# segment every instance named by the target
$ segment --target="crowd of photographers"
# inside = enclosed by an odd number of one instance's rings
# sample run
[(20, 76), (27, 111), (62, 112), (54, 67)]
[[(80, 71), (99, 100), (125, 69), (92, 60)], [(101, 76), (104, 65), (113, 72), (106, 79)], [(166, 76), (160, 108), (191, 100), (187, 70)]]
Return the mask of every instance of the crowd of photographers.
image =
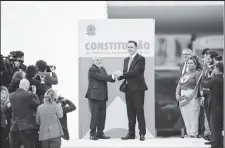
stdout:
[(58, 85), (58, 79), (55, 72), (56, 66), (49, 66), (44, 60), (38, 60), (35, 65), (26, 66), (23, 64), (24, 60), (24, 53), (20, 51), (11, 52), (8, 57), (1, 56), (1, 148), (22, 148), (20, 147), (29, 148), (60, 148), (61, 144), (61, 138), (69, 141), (69, 134), (67, 126), (67, 113), (74, 111), (76, 108), (74, 104), (69, 100), (57, 95), (56, 91), (52, 89), (52, 85)]

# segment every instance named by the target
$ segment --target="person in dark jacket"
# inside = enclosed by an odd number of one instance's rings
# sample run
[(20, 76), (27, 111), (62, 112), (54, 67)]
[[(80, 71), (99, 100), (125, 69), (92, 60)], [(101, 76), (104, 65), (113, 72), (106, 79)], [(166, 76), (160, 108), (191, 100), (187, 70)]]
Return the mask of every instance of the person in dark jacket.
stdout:
[(9, 148), (9, 133), (11, 122), (11, 109), (10, 105), (11, 106), (9, 102), (9, 94), (7, 88), (3, 86), (1, 86), (1, 147), (4, 148)]
[(24, 72), (20, 71), (16, 71), (13, 76), (12, 79), (11, 83), (9, 85), (8, 89), (9, 93), (15, 92), (19, 87), (20, 79), (21, 81), (24, 77)]
[(223, 127), (223, 90), (224, 92), (223, 85), (223, 64), (220, 62), (216, 64), (216, 76), (212, 77), (209, 76), (209, 79), (205, 80), (204, 80), (202, 84), (204, 88), (209, 88), (211, 92), (211, 98), (209, 104), (210, 116), (210, 120), (212, 131), (212, 141), (210, 142), (211, 146), (211, 148), (216, 148), (223, 147), (223, 139), (222, 135)]
[(37, 108), (40, 103), (40, 102), (37, 95), (36, 94), (36, 87), (32, 86), (33, 90), (32, 93), (28, 91), (30, 85), (28, 80), (23, 78), (20, 82), (19, 87), (14, 93), (10, 94), (9, 100), (11, 105), (12, 111), (12, 118), (10, 130), (10, 148), (18, 148), (22, 145), (26, 148), (34, 148), (35, 143), (36, 141), (36, 137), (38, 133), (38, 127), (36, 123), (35, 117)]
[(45, 86), (44, 77), (40, 79), (42, 80), (40, 81), (39, 81), (35, 79), (34, 79), (37, 73), (37, 68), (35, 66), (31, 65), (29, 66), (28, 66), (26, 70), (26, 74), (25, 78), (30, 82), (30, 86), (34, 85), (35, 87), (36, 85), (37, 90), (37, 94), (41, 103), (43, 103), (43, 100), (45, 92)]
[[(88, 72), (88, 77), (89, 83), (87, 92), (85, 97), (88, 98), (89, 103), (89, 107), (91, 114), (90, 133), (90, 140), (107, 139), (111, 138), (109, 136), (105, 136), (103, 131), (105, 127), (106, 111), (106, 101), (108, 101), (108, 91), (107, 82), (114, 82), (114, 78), (113, 75), (108, 75), (104, 67), (101, 66), (102, 61), (101, 57), (93, 57), (93, 63)], [(96, 134), (96, 130), (97, 128), (97, 132)]]
[(45, 61), (41, 60), (40, 60), (38, 61), (37, 61), (35, 66), (37, 67), (38, 73), (36, 79), (39, 80), (42, 78), (44, 78), (45, 86), (45, 91), (47, 92), (48, 89), (52, 88), (52, 85), (57, 85), (58, 83), (58, 79), (56, 73), (54, 72), (54, 68), (49, 70), (51, 70), (51, 72), (47, 72), (48, 68), (49, 67)]
[[(209, 128), (211, 133), (210, 136), (204, 138), (208, 141), (211, 141), (211, 137), (213, 133), (211, 132), (213, 132), (211, 128), (212, 128), (210, 120), (211, 120), (210, 117), (211, 113), (210, 115), (210, 110), (209, 105), (211, 101), (211, 92), (209, 88), (205, 88), (202, 86), (202, 82), (203, 82), (209, 78), (209, 75), (213, 74), (215, 62), (214, 64), (214, 58), (218, 55), (215, 51), (211, 51), (207, 53), (206, 58), (207, 62), (207, 66), (203, 68), (203, 72), (200, 85), (200, 92), (202, 97), (201, 102), (201, 104), (204, 104), (204, 109), (206, 116), (206, 118), (208, 122)], [(206, 144), (209, 144), (207, 141)]]
[(58, 119), (60, 120), (60, 124), (61, 123), (64, 134), (62, 137), (64, 140), (68, 140), (70, 139), (69, 132), (67, 125), (67, 113), (74, 111), (76, 108), (76, 107), (73, 102), (60, 96), (59, 98), (58, 96), (57, 103), (60, 103), (63, 111), (63, 117)]

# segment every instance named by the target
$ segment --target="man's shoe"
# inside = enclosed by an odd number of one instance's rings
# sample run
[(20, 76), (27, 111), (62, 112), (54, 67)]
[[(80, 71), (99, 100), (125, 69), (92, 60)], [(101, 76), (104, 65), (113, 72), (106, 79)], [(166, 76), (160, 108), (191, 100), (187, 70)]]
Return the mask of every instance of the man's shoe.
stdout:
[(135, 135), (133, 135), (127, 134), (126, 136), (121, 138), (123, 140), (135, 139)]
[(110, 139), (110, 136), (106, 136), (103, 134), (96, 136), (100, 139)]
[(145, 136), (144, 135), (140, 135), (140, 141), (145, 141)]
[(90, 136), (90, 140), (99, 140), (99, 139), (96, 135), (94, 136)]

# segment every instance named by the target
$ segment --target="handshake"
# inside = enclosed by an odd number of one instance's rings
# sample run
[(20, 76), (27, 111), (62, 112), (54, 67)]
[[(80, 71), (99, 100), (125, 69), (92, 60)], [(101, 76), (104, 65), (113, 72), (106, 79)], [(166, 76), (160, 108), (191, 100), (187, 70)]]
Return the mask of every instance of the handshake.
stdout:
[(112, 73), (114, 74), (112, 74), (114, 78), (117, 78), (118, 80), (118, 77), (123, 76), (123, 72), (119, 71), (121, 70), (116, 70), (116, 71)]

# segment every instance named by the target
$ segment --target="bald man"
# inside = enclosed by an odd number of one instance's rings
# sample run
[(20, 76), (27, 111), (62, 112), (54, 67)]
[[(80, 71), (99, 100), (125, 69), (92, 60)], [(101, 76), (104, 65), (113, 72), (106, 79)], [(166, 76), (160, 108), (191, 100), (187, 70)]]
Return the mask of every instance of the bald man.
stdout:
[(26, 148), (34, 148), (35, 143), (36, 141), (36, 137), (38, 133), (38, 127), (36, 123), (35, 117), (36, 111), (37, 108), (40, 103), (38, 96), (36, 94), (36, 90), (34, 86), (33, 88), (33, 92), (28, 92), (30, 84), (28, 80), (23, 78), (20, 82), (19, 87), (14, 93), (10, 94), (10, 98), (9, 99), (11, 104), (12, 112), (12, 119), (10, 131), (10, 135), (11, 141), (10, 148), (18, 148), (22, 145)]
[(114, 75), (108, 75), (104, 67), (102, 67), (102, 61), (101, 57), (93, 57), (92, 59), (93, 63), (89, 69), (88, 74), (88, 78), (89, 82), (88, 89), (86, 94), (86, 98), (88, 98), (89, 102), (89, 107), (91, 114), (90, 133), (90, 140), (107, 139), (111, 138), (109, 136), (105, 136), (103, 131), (105, 127), (106, 111), (106, 101), (108, 101), (108, 93), (107, 82), (114, 82)]

